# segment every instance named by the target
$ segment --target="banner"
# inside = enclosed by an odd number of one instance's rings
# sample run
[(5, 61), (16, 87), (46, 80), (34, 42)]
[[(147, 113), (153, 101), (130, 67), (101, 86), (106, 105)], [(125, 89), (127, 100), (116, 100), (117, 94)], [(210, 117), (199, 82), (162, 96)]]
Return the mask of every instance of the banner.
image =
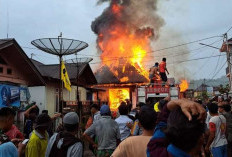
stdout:
[(16, 86), (15, 86), (0, 84), (0, 108), (3, 107), (11, 106), (20, 107), (20, 87)]
[(69, 91), (71, 91), (71, 85), (67, 71), (63, 61), (62, 60), (61, 67), (61, 79), (64, 83), (64, 87)]

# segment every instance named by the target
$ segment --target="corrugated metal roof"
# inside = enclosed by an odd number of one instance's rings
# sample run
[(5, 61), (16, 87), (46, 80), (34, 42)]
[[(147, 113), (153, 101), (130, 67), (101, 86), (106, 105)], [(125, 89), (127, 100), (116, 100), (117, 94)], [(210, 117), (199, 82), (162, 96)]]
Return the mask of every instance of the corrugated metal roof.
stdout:
[[(60, 77), (60, 66), (59, 64), (47, 65), (44, 64), (35, 60), (31, 59), (34, 64), (40, 72), (42, 75), (43, 76), (52, 78), (57, 79), (61, 78)], [(77, 64), (69, 63), (67, 64), (65, 64), (68, 74), (70, 79), (75, 79), (77, 75), (77, 71), (79, 71), (79, 77), (81, 73), (85, 68), (86, 66), (86, 64), (80, 64), (77, 68)]]

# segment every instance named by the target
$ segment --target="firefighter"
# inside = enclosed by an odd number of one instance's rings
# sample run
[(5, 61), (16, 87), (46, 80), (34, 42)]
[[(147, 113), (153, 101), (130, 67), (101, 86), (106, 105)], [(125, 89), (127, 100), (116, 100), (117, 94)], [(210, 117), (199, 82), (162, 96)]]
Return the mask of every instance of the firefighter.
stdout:
[(160, 76), (162, 80), (162, 85), (164, 86), (165, 85), (167, 81), (167, 78), (166, 71), (169, 76), (169, 73), (166, 67), (166, 58), (163, 58), (161, 63), (159, 64), (159, 68)]
[(152, 87), (156, 79), (157, 81), (158, 78), (158, 74), (159, 76), (158, 72), (159, 70), (158, 66), (159, 68), (159, 64), (157, 61), (154, 66), (150, 68), (149, 73), (150, 85), (152, 85)]

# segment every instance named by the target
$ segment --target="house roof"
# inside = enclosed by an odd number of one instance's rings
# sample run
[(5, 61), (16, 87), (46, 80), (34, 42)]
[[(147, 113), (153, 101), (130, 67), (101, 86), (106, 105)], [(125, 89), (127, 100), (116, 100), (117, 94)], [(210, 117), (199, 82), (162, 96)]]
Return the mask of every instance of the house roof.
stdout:
[(19, 70), (26, 76), (31, 76), (26, 78), (29, 86), (44, 85), (45, 83), (45, 82), (42, 76), (35, 66), (31, 61), (23, 50), (20, 46), (16, 41), (15, 39), (0, 39), (0, 55), (6, 59), (8, 63), (10, 63), (14, 65), (15, 67), (19, 67)]
[[(98, 82), (98, 84), (120, 84), (137, 83), (141, 83), (148, 82), (148, 79), (138, 72), (136, 68), (129, 64), (127, 64), (126, 63), (124, 71), (122, 68), (124, 67), (118, 67), (115, 69), (113, 70), (118, 71), (117, 77), (112, 71), (111, 71), (109, 67), (105, 65), (106, 66), (101, 67), (96, 73), (95, 71), (95, 76)], [(126, 78), (124, 77), (129, 78), (124, 81), (121, 81), (121, 79)]]
[[(77, 64), (71, 63), (67, 63), (69, 64), (65, 64), (69, 77), (72, 83), (76, 83), (77, 74), (78, 72), (79, 82), (79, 83), (84, 85), (89, 84), (87, 85), (97, 84), (97, 81), (89, 65), (90, 64), (79, 64), (77, 67)], [(60, 71), (59, 73), (60, 66), (61, 65), (57, 64), (46, 65), (42, 63), (32, 59), (31, 60), (40, 72), (44, 78), (45, 77), (55, 79), (60, 79)]]

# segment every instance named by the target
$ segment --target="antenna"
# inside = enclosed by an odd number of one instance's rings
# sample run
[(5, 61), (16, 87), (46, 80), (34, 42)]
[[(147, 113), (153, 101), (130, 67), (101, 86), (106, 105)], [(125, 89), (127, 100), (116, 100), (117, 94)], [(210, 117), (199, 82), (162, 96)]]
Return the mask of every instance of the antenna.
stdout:
[(59, 34), (58, 38), (62, 38), (62, 32), (60, 32), (60, 36)]
[(7, 3), (7, 39), (9, 35), (9, 10), (8, 1)]
[(33, 53), (31, 53), (31, 59), (32, 59), (34, 58), (32, 57), (36, 55)]

